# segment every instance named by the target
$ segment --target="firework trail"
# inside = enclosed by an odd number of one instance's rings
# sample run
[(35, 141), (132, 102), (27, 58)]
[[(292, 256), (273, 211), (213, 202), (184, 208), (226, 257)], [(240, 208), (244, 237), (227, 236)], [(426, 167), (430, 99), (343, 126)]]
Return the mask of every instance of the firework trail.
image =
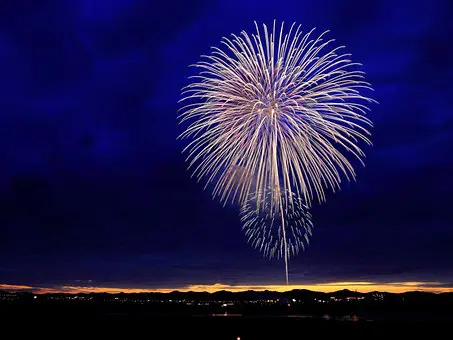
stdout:
[[(286, 34), (283, 23), (277, 31), (275, 21), (270, 32), (265, 24), (261, 30), (256, 23), (256, 33), (250, 36), (245, 32), (222, 40), (223, 49), (213, 47), (210, 55), (202, 56), (203, 60), (192, 66), (199, 68), (201, 72), (192, 78), (193, 82), (184, 88), (182, 101), (187, 101), (179, 116), (179, 122), (190, 122), (179, 138), (192, 138), (186, 148), (188, 168), (199, 180), (206, 178), (206, 185), (213, 184), (213, 195), (225, 204), (229, 200), (243, 204), (252, 193), (266, 193), (267, 188), (277, 188), (271, 191), (272, 209), (278, 211), (281, 206), (281, 196), (275, 192), (294, 192), (310, 206), (313, 200), (325, 201), (325, 189), (339, 190), (343, 175), (348, 180), (355, 179), (355, 170), (346, 156), (348, 154), (362, 161), (364, 154), (359, 146), (359, 142), (370, 144), (368, 127), (373, 125), (365, 116), (368, 106), (373, 100), (360, 94), (359, 90), (372, 88), (364, 79), (364, 72), (357, 70), (360, 64), (352, 62), (349, 54), (340, 52), (344, 46), (329, 48), (334, 40), (323, 40), (327, 32), (312, 38), (314, 29), (305, 34), (294, 23)], [(240, 181), (232, 179), (231, 168), (243, 169)]]
[[(290, 258), (296, 256), (300, 251), (304, 251), (309, 244), (309, 239), (312, 235), (313, 224), (311, 215), (308, 207), (301, 198), (296, 197), (293, 192), (293, 200), (288, 200), (284, 199), (285, 205), (278, 213), (273, 213), (271, 206), (271, 191), (267, 191), (265, 195), (253, 195), (242, 207), (240, 212), (242, 227), (248, 242), (256, 249), (258, 249), (269, 259), (275, 257), (279, 259), (283, 258), (285, 262), (286, 283), (288, 284), (289, 280), (288, 263)], [(261, 202), (259, 211), (255, 209), (258, 198)]]

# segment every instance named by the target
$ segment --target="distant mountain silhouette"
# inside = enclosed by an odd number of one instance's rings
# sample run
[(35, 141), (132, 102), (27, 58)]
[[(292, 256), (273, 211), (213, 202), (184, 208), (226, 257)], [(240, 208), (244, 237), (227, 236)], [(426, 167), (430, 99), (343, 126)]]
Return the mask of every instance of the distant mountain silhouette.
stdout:
[[(325, 300), (333, 298), (343, 299), (348, 298), (374, 298), (379, 295), (387, 297), (392, 296), (398, 296), (407, 300), (430, 300), (439, 298), (453, 300), (453, 293), (438, 293), (415, 291), (400, 293), (392, 293), (375, 291), (366, 293), (363, 293), (346, 289), (327, 293), (314, 291), (303, 289), (296, 289), (285, 292), (268, 291), (270, 290), (261, 291), (247, 290), (249, 291), (234, 292), (223, 290), (211, 293), (207, 292), (182, 292), (177, 290), (167, 293), (150, 292), (136, 293), (87, 293), (69, 294), (71, 293), (38, 294), (31, 292), (20, 292), (15, 294), (26, 295), (64, 296), (117, 297), (132, 299), (167, 300), (187, 300), (210, 301), (241, 301), (264, 300), (274, 300), (285, 299), (306, 300), (323, 299)], [(1, 289), (0, 295), (6, 296), (13, 293)]]

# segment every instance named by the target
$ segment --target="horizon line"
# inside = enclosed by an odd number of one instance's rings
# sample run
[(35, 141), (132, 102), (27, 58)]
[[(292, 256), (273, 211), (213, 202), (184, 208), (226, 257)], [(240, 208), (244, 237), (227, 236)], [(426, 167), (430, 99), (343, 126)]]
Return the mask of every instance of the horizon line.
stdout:
[(19, 285), (5, 283), (0, 285), (0, 290), (5, 290), (11, 292), (31, 292), (35, 294), (59, 294), (64, 293), (68, 294), (91, 293), (108, 293), (112, 294), (125, 293), (170, 293), (175, 291), (182, 292), (196, 292), (215, 293), (221, 291), (233, 292), (234, 293), (250, 291), (263, 291), (286, 292), (294, 290), (306, 290), (323, 293), (330, 293), (342, 290), (348, 290), (363, 293), (377, 292), (384, 293), (401, 293), (417, 291), (437, 293), (453, 292), (453, 287), (440, 282), (422, 282), (417, 281), (395, 282), (380, 283), (367, 281), (341, 282), (332, 282), (312, 284), (269, 285), (231, 285), (218, 283), (207, 285), (188, 285), (180, 287), (166, 288), (150, 288), (114, 287), (98, 286), (88, 281), (88, 285), (58, 285), (45, 287), (41, 286)]

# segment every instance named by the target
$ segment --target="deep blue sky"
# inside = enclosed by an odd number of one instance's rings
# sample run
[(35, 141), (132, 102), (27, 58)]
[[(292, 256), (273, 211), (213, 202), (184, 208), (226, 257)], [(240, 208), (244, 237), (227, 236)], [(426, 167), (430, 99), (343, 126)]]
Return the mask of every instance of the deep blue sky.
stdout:
[(0, 283), (43, 285), (71, 284), (90, 281), (99, 285), (162, 287), (221, 282), (231, 284), (284, 283), (283, 262), (268, 261), (247, 245), (241, 231), (236, 207), (222, 207), (187, 174), (177, 135), (176, 114), (180, 92), (192, 70), (187, 66), (195, 62), (224, 36), (254, 29), (253, 20), (270, 24), (274, 20), (301, 23), (306, 30), (317, 27), (320, 32), (328, 29), (339, 44), (345, 44), (355, 60), (362, 63), (380, 104), (372, 106), (374, 148), (367, 148), (366, 167), (358, 170), (358, 183), (343, 186), (343, 191), (329, 197), (328, 203), (313, 209), (315, 230), (310, 249), (290, 263), (293, 283), (347, 280), (401, 281), (422, 280), (453, 282), (452, 172), (453, 168), (453, 67), (452, 22), (453, 6), (449, 0), (413, 1), (409, 0), (361, 1), (350, 0), (274, 1), (170, 1), (82, 0), (64, 1), (2, 0), (0, 10)]

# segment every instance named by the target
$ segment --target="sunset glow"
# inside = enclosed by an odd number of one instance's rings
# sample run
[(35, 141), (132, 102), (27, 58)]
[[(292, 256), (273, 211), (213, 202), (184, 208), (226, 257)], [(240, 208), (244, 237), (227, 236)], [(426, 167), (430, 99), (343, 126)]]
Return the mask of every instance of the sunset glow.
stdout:
[(116, 287), (78, 286), (66, 285), (51, 287), (37, 287), (22, 285), (4, 284), (0, 284), (0, 290), (13, 291), (30, 291), (37, 294), (54, 293), (70, 293), (74, 294), (81, 293), (109, 293), (113, 294), (122, 292), (127, 293), (143, 293), (147, 292), (166, 293), (174, 291), (189, 292), (207, 292), (211, 293), (223, 290), (233, 292), (238, 292), (250, 290), (259, 291), (267, 290), (281, 292), (297, 289), (303, 289), (321, 292), (334, 292), (340, 290), (346, 289), (365, 293), (375, 291), (394, 293), (401, 293), (411, 291), (421, 291), (438, 293), (447, 292), (453, 292), (453, 287), (445, 287), (439, 282), (397, 282), (387, 283), (365, 282), (357, 281), (359, 282), (337, 282), (321, 283), (309, 285), (288, 285), (228, 285), (219, 283), (210, 285), (193, 285), (177, 288), (138, 288)]

